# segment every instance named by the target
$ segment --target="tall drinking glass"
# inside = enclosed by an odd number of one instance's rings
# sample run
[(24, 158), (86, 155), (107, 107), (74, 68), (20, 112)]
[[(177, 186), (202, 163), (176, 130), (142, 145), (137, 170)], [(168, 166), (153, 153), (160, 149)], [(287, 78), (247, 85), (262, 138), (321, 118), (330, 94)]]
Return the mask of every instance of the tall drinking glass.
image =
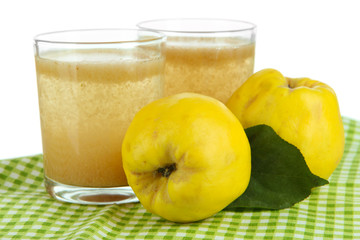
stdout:
[(254, 64), (255, 46), (256, 26), (248, 22), (234, 20), (214, 19), (162, 19), (141, 22), (137, 25), (140, 29), (155, 30), (167, 34), (166, 49), (165, 80), (165, 95), (170, 95), (182, 92), (194, 92), (204, 94), (216, 98), (222, 102), (226, 102), (232, 94), (253, 72)]
[(163, 81), (162, 77), (164, 61), (163, 51), (164, 39), (164, 34), (143, 30), (111, 29), (98, 30), (80, 30), (56, 32), (41, 34), (35, 37), (35, 56), (40, 114), (43, 149), (45, 184), (47, 191), (56, 199), (68, 202), (84, 204), (101, 204), (124, 203), (138, 201), (128, 184), (122, 167), (121, 150), (123, 138), (128, 127), (135, 114), (140, 108), (154, 100), (163, 96)]

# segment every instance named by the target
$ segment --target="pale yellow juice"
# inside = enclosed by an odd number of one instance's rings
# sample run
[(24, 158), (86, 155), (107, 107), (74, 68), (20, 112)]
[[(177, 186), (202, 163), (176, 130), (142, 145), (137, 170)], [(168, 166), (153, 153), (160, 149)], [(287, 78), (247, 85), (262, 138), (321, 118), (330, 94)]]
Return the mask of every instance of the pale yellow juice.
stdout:
[(213, 97), (223, 102), (227, 101), (235, 90), (253, 73), (254, 65), (255, 43), (235, 38), (222, 38), (218, 37), (214, 38), (168, 37), (166, 48), (165, 81), (165, 95), (172, 95), (181, 92), (195, 92)]
[(65, 52), (52, 52), (36, 58), (36, 64), (43, 145), (45, 175), (51, 179), (64, 184), (81, 186), (102, 187), (123, 186), (128, 184), (122, 167), (121, 152), (122, 141), (125, 133), (132, 119), (138, 110), (150, 102), (161, 97), (163, 93), (163, 87), (160, 73), (163, 66), (163, 59), (141, 60), (141, 52), (136, 52), (138, 60), (134, 60), (134, 53), (129, 54), (129, 58), (120, 60), (120, 56), (128, 54), (120, 50), (98, 50), (80, 50)]

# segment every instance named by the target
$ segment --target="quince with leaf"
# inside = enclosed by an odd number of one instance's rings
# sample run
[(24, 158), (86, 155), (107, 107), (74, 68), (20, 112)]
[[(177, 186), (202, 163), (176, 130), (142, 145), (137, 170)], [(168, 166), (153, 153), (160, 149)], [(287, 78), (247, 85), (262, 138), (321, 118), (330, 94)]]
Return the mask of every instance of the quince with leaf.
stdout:
[(292, 78), (284, 77), (279, 71), (272, 69), (264, 69), (254, 74), (241, 86), (237, 89), (227, 103), (227, 107), (235, 114), (242, 124), (245, 129), (257, 125), (264, 124), (272, 127), (277, 134), (286, 141), (298, 148), (304, 157), (305, 161), (312, 173), (324, 179), (328, 179), (339, 163), (342, 157), (344, 149), (344, 131), (338, 103), (336, 95), (333, 89), (326, 84), (309, 78)]

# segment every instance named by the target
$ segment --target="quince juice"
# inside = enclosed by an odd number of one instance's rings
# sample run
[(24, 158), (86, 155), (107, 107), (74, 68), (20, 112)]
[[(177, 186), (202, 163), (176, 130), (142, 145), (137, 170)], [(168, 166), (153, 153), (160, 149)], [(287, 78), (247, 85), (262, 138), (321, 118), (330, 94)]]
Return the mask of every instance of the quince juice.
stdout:
[(165, 77), (165, 85), (164, 94), (167, 96), (182, 92), (193, 92), (202, 94), (213, 97), (225, 103), (233, 93), (246, 79), (252, 75), (254, 67), (255, 43), (245, 40), (237, 38), (222, 37), (209, 38), (187, 37), (173, 37), (169, 36), (167, 41), (166, 52)]
[(40, 57), (36, 56), (36, 65), (38, 86), (45, 175), (51, 179), (64, 184), (81, 186), (102, 187), (125, 186), (127, 182), (122, 166), (121, 153), (122, 141), (128, 127), (136, 112), (150, 102), (162, 96), (163, 88), (160, 72), (163, 65), (163, 59), (142, 60), (140, 55), (135, 58), (129, 54), (129, 59), (119, 60), (119, 55), (124, 56), (123, 50), (95, 50), (80, 50), (65, 52), (54, 52), (46, 53)]

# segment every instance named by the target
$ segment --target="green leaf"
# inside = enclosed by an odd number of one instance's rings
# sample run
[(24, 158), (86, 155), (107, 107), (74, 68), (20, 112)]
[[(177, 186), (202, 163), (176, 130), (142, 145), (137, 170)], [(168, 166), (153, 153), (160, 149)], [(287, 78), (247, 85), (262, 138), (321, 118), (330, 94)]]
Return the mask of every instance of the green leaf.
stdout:
[(290, 207), (308, 197), (311, 193), (311, 189), (315, 187), (324, 185), (330, 182), (311, 173), (300, 151), (293, 145), (287, 142), (277, 135), (275, 131), (270, 127), (266, 125), (258, 125), (245, 130), (251, 146), (252, 168), (250, 181), (247, 190), (237, 199), (224, 209), (227, 210), (243, 210), (243, 208), (281, 209)]

